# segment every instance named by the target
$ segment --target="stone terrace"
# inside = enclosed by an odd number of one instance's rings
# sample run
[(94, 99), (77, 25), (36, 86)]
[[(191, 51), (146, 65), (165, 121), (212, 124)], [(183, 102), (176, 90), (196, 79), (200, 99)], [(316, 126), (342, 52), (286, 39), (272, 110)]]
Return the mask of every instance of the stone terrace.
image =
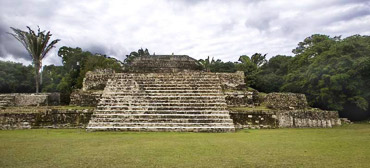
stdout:
[(226, 132), (235, 131), (234, 126), (229, 114), (218, 76), (214, 73), (200, 72), (179, 72), (177, 73), (118, 73), (108, 80), (101, 99), (96, 110), (93, 115), (87, 129), (92, 131), (103, 130), (142, 131), (180, 131), (203, 132)]

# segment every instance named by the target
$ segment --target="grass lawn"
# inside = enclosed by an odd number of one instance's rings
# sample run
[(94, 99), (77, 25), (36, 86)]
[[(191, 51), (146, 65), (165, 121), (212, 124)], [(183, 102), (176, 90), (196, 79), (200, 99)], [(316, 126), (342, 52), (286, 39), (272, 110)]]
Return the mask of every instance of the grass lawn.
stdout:
[(364, 123), (325, 129), (288, 129), (244, 130), (233, 133), (182, 133), (160, 132), (143, 133), (135, 132), (88, 132), (76, 129), (52, 130), (41, 129), (0, 131), (0, 167), (370, 167), (370, 124)]

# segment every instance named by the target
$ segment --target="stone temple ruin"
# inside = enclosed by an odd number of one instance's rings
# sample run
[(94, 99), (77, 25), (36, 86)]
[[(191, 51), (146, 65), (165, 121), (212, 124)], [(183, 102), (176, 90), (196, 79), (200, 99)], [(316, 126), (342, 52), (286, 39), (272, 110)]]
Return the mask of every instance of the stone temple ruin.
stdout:
[[(248, 129), (271, 128), (304, 127), (330, 127), (342, 124), (337, 111), (327, 111), (309, 107), (305, 95), (292, 93), (280, 93), (260, 94), (257, 90), (249, 89), (245, 86), (244, 73), (239, 71), (234, 73), (220, 73), (204, 72), (196, 60), (186, 55), (158, 55), (137, 57), (124, 69), (125, 73), (116, 73), (110, 70), (98, 70), (87, 73), (84, 79), (82, 89), (74, 91), (70, 97), (70, 107), (77, 106), (82, 106), (74, 109), (68, 109), (53, 105), (51, 109), (47, 106), (58, 104), (59, 98), (53, 94), (45, 96), (36, 95), (10, 94), (0, 96), (0, 102), (6, 106), (21, 106), (21, 108), (6, 108), (0, 109), (0, 129), (50, 128), (85, 128), (89, 131), (115, 130), (120, 131), (172, 131), (195, 132), (232, 132), (236, 129), (248, 128)], [(37, 107), (31, 109), (29, 105)]]
[(222, 90), (219, 74), (199, 71), (200, 67), (195, 59), (185, 56), (173, 56), (161, 55), (163, 56), (139, 57), (132, 62), (128, 73), (120, 73), (110, 74), (105, 86), (102, 96), (92, 117), (87, 127), (88, 130), (108, 130), (141, 131), (183, 131), (206, 132), (225, 132), (234, 131), (234, 125), (227, 109), (227, 105)]
[[(177, 56), (166, 55), (162, 56), (154, 56), (140, 57), (133, 60), (126, 73), (115, 73), (107, 70), (93, 72), (89, 72), (84, 80), (83, 89), (71, 95), (71, 104), (85, 104), (97, 107), (87, 127), (88, 130), (158, 131), (230, 132), (237, 128), (268, 128), (291, 127), (329, 127), (340, 124), (337, 112), (309, 108), (306, 98), (303, 94), (283, 93), (271, 93), (264, 97), (260, 95), (255, 90), (251, 91), (245, 90), (244, 72), (228, 73), (219, 73), (203, 72), (196, 60), (188, 56)], [(268, 108), (260, 111), (257, 107), (263, 104)]]

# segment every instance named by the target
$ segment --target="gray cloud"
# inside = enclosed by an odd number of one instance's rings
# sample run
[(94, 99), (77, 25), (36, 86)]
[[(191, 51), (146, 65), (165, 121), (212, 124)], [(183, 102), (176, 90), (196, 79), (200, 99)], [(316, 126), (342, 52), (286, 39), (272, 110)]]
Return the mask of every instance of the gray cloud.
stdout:
[(30, 63), (30, 59), (26, 51), (20, 43), (5, 32), (11, 31), (9, 27), (24, 29), (28, 26), (36, 29), (38, 24), (43, 29), (50, 30), (53, 34), (52, 39), (58, 38), (62, 40), (57, 44), (57, 48), (51, 51), (48, 57), (44, 60), (44, 64), (60, 64), (60, 59), (57, 55), (57, 49), (62, 46), (79, 47), (90, 52), (105, 54), (122, 60), (129, 52), (142, 48), (148, 48), (151, 53), (162, 54), (186, 54), (199, 59), (209, 56), (228, 61), (236, 61), (240, 55), (250, 55), (256, 52), (267, 53), (269, 57), (279, 54), (292, 55), (291, 50), (301, 41), (312, 34), (319, 33), (335, 36), (340, 35), (347, 36), (355, 34), (370, 35), (370, 2), (362, 0), (347, 1), (343, 0), (337, 1), (332, 0), (324, 1), (261, 1), (255, 0), (217, 1), (203, 0), (199, 1), (187, 0), (176, 1), (164, 0), (123, 1), (83, 0), (78, 1), (70, 0), (61, 1), (43, 0), (1, 0), (0, 5), (0, 60), (9, 60)]

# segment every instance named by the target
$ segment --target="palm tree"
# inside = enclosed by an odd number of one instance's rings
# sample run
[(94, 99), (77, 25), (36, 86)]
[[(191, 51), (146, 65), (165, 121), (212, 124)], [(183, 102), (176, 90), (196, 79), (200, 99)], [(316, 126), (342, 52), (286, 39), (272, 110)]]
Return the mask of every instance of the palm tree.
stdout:
[(210, 72), (210, 66), (215, 63), (213, 56), (211, 61), (209, 56), (208, 55), (207, 59), (203, 60), (204, 59), (200, 59), (199, 62), (207, 72)]
[(13, 30), (14, 34), (13, 33), (9, 33), (22, 43), (22, 44), (26, 49), (30, 55), (32, 59), (36, 74), (35, 78), (36, 80), (36, 93), (39, 93), (40, 74), (40, 70), (42, 66), (42, 61), (46, 56), (46, 55), (54, 46), (58, 41), (61, 41), (58, 39), (54, 40), (50, 43), (48, 44), (49, 40), (52, 35), (49, 30), (45, 35), (45, 31), (40, 31), (39, 27), (37, 35), (31, 28), (27, 26), (27, 27), (29, 31), (28, 32), (18, 29), (11, 27), (9, 27)]

